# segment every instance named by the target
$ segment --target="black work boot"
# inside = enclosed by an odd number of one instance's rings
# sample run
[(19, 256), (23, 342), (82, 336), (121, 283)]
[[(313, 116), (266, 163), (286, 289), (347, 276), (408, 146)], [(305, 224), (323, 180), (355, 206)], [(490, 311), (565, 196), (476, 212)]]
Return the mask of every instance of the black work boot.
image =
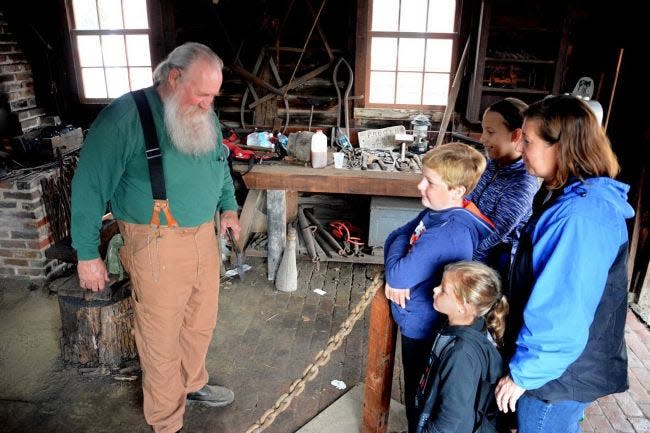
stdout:
[(187, 394), (187, 403), (199, 403), (211, 407), (221, 407), (226, 406), (232, 403), (234, 399), (234, 393), (227, 388), (215, 385), (206, 385), (198, 391)]

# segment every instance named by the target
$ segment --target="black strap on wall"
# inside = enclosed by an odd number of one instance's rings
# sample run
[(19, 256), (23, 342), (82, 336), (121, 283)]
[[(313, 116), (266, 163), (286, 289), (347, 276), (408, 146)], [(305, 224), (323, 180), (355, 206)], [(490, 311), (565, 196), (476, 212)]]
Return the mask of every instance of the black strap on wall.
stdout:
[(143, 89), (130, 92), (136, 104), (143, 130), (146, 149), (146, 156), (148, 163), (150, 181), (154, 200), (166, 200), (166, 193), (163, 168), (160, 148), (151, 109)]

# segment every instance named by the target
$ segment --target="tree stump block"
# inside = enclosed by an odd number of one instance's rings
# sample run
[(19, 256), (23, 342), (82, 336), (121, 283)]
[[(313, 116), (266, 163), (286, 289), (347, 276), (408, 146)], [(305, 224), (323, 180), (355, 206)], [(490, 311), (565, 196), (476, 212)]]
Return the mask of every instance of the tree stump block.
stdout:
[(58, 296), (62, 325), (61, 350), (63, 360), (70, 363), (79, 364), (85, 367), (98, 367), (121, 368), (129, 361), (137, 358), (137, 350), (133, 331), (134, 323), (134, 314), (131, 302), (129, 279), (116, 282), (100, 292), (91, 292), (80, 288), (75, 274), (58, 289)]

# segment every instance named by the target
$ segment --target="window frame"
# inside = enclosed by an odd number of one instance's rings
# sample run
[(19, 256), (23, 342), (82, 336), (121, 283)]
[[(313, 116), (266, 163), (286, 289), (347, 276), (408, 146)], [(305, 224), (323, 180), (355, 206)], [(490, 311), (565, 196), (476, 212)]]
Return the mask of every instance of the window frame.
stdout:
[[(97, 104), (104, 105), (109, 103), (116, 99), (111, 97), (103, 98), (86, 98), (84, 92), (83, 81), (77, 41), (77, 36), (83, 36), (88, 35), (95, 36), (116, 35), (120, 36), (135, 35), (147, 35), (149, 39), (149, 50), (152, 72), (161, 57), (155, 47), (161, 45), (157, 42), (160, 38), (160, 10), (156, 8), (155, 1), (150, 0), (146, 0), (146, 4), (148, 25), (148, 29), (117, 29), (105, 30), (101, 29), (91, 30), (76, 30), (75, 25), (73, 6), (73, 0), (65, 0), (65, 7), (68, 29), (68, 37), (70, 42), (72, 63), (74, 66), (74, 73), (77, 93), (80, 104)], [(103, 69), (109, 69), (105, 65)], [(122, 0), (124, 2), (129, 0)]]
[[(458, 61), (458, 55), (462, 9), (462, 0), (456, 0), (453, 33), (405, 32), (374, 31), (371, 30), (374, 0), (361, 0), (359, 4), (358, 23), (357, 27), (356, 72), (359, 86), (355, 89), (357, 94), (361, 93), (365, 96), (359, 106), (364, 108), (409, 109), (429, 110), (436, 111), (445, 109), (446, 105), (403, 104), (369, 103), (370, 81), (371, 47), (373, 37), (410, 38), (425, 39), (452, 39), (448, 92), (455, 77)], [(431, 2), (436, 0), (428, 0)]]

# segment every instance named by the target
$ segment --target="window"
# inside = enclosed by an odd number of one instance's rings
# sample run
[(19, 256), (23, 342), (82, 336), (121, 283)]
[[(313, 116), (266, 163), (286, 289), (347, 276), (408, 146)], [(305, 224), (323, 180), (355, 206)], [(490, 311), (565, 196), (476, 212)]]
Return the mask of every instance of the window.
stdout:
[(146, 0), (67, 0), (71, 36), (74, 53), (79, 93), (83, 102), (103, 102), (117, 97), (129, 91), (152, 85), (152, 71), (150, 49), (150, 30), (148, 21)]
[(456, 0), (372, 0), (369, 30), (369, 57), (366, 62), (367, 74), (366, 93), (367, 97), (366, 106), (401, 107), (443, 106), (447, 104), (453, 55), (457, 42), (457, 25)]

